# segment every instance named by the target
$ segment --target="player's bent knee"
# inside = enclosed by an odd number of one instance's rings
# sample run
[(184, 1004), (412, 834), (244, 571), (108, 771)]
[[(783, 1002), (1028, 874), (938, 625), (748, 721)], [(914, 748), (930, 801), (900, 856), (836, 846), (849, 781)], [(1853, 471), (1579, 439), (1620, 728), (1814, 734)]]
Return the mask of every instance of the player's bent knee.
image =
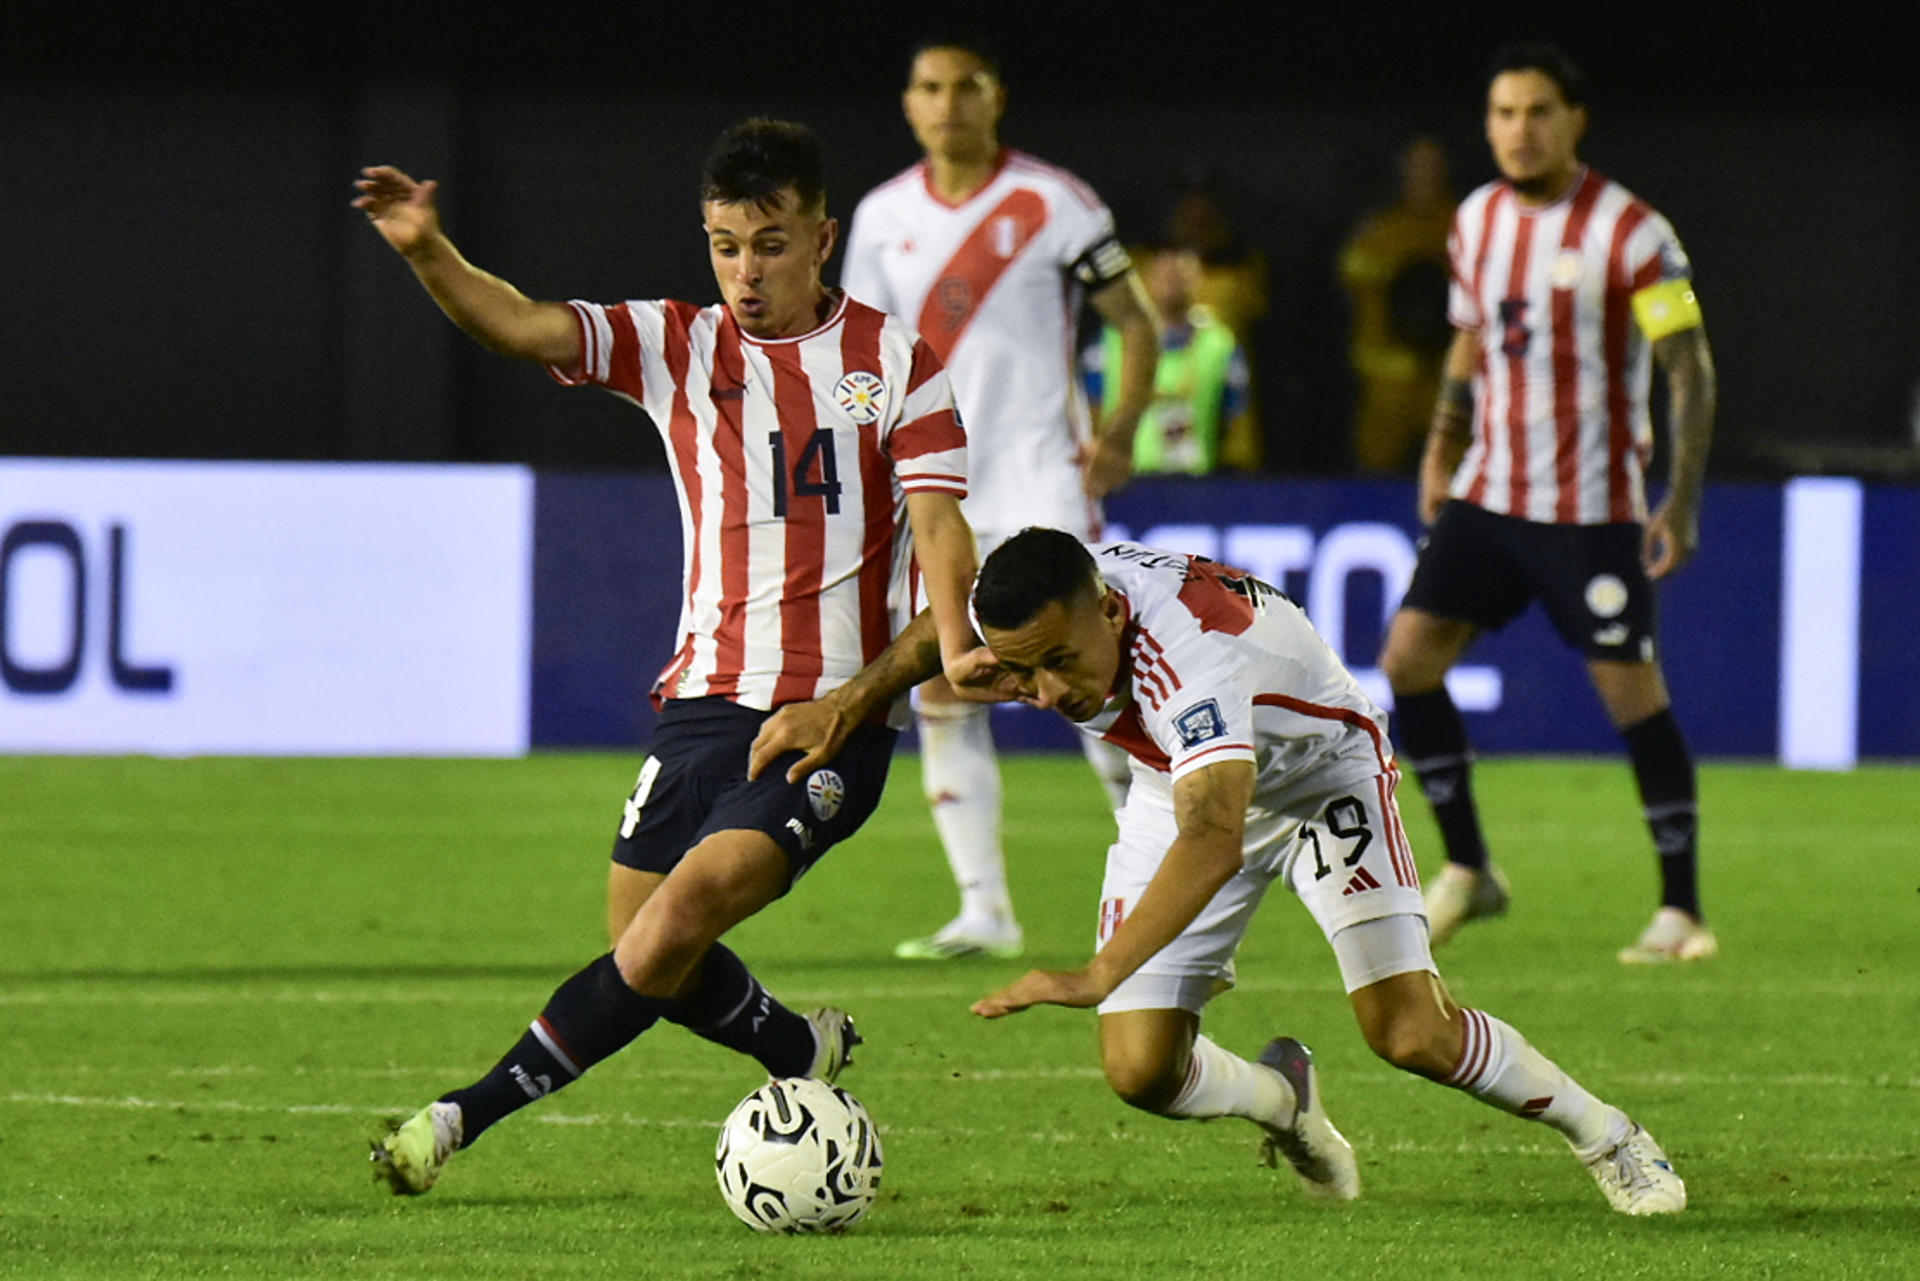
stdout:
[(1450, 1074), (1459, 1059), (1461, 1033), (1458, 1010), (1430, 970), (1398, 974), (1353, 991), (1351, 998), (1358, 1025), (1370, 1049), (1384, 1061), (1404, 1071), (1440, 1080)]
[(1115, 1095), (1130, 1106), (1147, 1112), (1162, 1113), (1178, 1096), (1184, 1083), (1184, 1074), (1173, 1071), (1171, 1065), (1148, 1059), (1108, 1059), (1102, 1062), (1107, 1083)]
[(1453, 1070), (1456, 1056), (1449, 1052), (1449, 1040), (1444, 1022), (1437, 1018), (1400, 1011), (1379, 1018), (1362, 1020), (1362, 1031), (1369, 1048), (1382, 1060), (1404, 1071), (1429, 1078), (1444, 1078)]
[(614, 960), (628, 986), (645, 995), (668, 997), (725, 929), (727, 923), (715, 918), (711, 905), (681, 894), (656, 894), (645, 904), (614, 946)]

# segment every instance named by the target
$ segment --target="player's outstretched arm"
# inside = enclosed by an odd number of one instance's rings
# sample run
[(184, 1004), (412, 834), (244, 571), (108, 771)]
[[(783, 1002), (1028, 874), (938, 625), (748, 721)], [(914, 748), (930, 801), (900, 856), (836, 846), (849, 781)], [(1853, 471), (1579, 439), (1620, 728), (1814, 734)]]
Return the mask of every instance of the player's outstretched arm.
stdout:
[(970, 654), (959, 668), (959, 679), (953, 680), (954, 668), (942, 664), (938, 634), (930, 609), (915, 617), (877, 658), (844, 684), (818, 699), (783, 706), (763, 723), (750, 746), (748, 778), (756, 778), (781, 755), (797, 751), (803, 753), (787, 771), (788, 782), (796, 782), (838, 754), (856, 728), (869, 720), (882, 706), (946, 670), (957, 694), (972, 702), (1010, 701), (1014, 695), (1010, 684), (984, 645)]
[(579, 325), (570, 308), (561, 303), (531, 301), (512, 285), (473, 266), (458, 251), (442, 230), (435, 202), (436, 182), (415, 180), (392, 166), (369, 166), (354, 185), (359, 193), (351, 203), (406, 261), (442, 311), (477, 342), (501, 354), (553, 365), (571, 365), (579, 355)]
[(968, 601), (978, 568), (975, 538), (956, 497), (945, 493), (920, 491), (907, 494), (907, 513), (928, 604), (938, 636), (943, 672), (956, 687), (967, 684), (974, 675), (981, 643), (968, 616)]
[(1033, 971), (972, 1005), (973, 1014), (995, 1019), (1043, 1003), (1087, 1009), (1098, 1004), (1147, 960), (1175, 939), (1242, 866), (1245, 817), (1253, 792), (1255, 770), (1252, 761), (1234, 760), (1196, 770), (1175, 782), (1174, 797), (1178, 833), (1137, 904), (1088, 965), (1079, 971)]
[(1649, 517), (1643, 539), (1643, 562), (1650, 578), (1658, 579), (1680, 568), (1693, 556), (1699, 545), (1698, 521), (1717, 399), (1717, 378), (1704, 327), (1697, 325), (1655, 340), (1652, 350), (1655, 361), (1667, 376), (1671, 463), (1668, 488), (1661, 503)]
[(875, 660), (845, 683), (818, 699), (783, 706), (763, 723), (750, 746), (748, 778), (756, 778), (781, 755), (798, 750), (803, 755), (787, 771), (788, 782), (796, 782), (838, 754), (854, 730), (882, 706), (941, 671), (939, 639), (931, 611), (921, 611)]
[(1161, 344), (1161, 320), (1136, 271), (1132, 271), (1100, 289), (1089, 298), (1097, 312), (1120, 333), (1121, 345), (1118, 398), (1111, 409), (1099, 417), (1094, 438), (1083, 459), (1085, 493), (1100, 500), (1121, 487), (1132, 477), (1134, 439), (1140, 419), (1151, 403)]

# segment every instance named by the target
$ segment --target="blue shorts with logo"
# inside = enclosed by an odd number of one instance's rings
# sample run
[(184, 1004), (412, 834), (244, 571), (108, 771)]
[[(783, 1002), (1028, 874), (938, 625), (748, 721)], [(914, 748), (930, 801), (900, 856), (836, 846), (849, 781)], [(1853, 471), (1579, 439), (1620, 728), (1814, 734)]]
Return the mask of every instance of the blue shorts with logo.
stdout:
[(1641, 563), (1643, 527), (1636, 523), (1562, 526), (1503, 515), (1457, 499), (1448, 501), (1421, 543), (1415, 570), (1402, 604), (1446, 618), (1471, 622), (1483, 630), (1498, 630), (1538, 598), (1563, 641), (1590, 659), (1639, 663), (1654, 658), (1656, 616), (1654, 591)]
[(750, 744), (769, 713), (710, 697), (666, 701), (635, 787), (626, 803), (612, 854), (614, 862), (645, 872), (668, 874), (691, 848), (716, 831), (743, 829), (764, 832), (787, 853), (795, 881), (834, 845), (852, 835), (874, 811), (882, 795), (897, 733), (882, 726), (861, 726), (836, 758), (793, 785), (784, 776), (800, 753), (783, 754), (752, 781), (746, 778)]

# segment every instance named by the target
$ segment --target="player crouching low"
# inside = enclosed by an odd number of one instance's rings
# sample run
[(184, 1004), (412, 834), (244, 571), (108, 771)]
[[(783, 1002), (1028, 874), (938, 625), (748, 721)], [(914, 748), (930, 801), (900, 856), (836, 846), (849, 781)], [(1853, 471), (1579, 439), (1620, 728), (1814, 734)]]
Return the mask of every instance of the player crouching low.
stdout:
[[(974, 1013), (996, 1019), (1041, 1003), (1098, 1009), (1102, 1067), (1112, 1089), (1133, 1107), (1174, 1118), (1245, 1117), (1265, 1131), (1264, 1154), (1285, 1158), (1315, 1196), (1346, 1201), (1360, 1192), (1353, 1150), (1326, 1117), (1310, 1053), (1293, 1038), (1277, 1038), (1251, 1063), (1199, 1033), (1203, 1007), (1233, 982), (1233, 956), (1266, 890), (1280, 879), (1310, 910), (1330, 942), (1366, 1042), (1385, 1061), (1563, 1134), (1617, 1211), (1638, 1216), (1681, 1211), (1686, 1188), (1653, 1138), (1623, 1112), (1593, 1096), (1500, 1019), (1455, 1005), (1432, 960), (1419, 883), (1393, 795), (1397, 776), (1381, 713), (1289, 599), (1253, 577), (1204, 559), (1118, 542), (1089, 550), (1064, 532), (1033, 528), (1005, 542), (987, 558), (973, 593), (974, 614), (1002, 672), (999, 692), (1059, 713), (1133, 756), (1133, 781), (1105, 867), (1096, 956), (1079, 971), (1032, 971), (973, 1005)], [(866, 698), (882, 698), (913, 673), (904, 652), (938, 661), (924, 625), (915, 625), (863, 675), (818, 703), (787, 708), (762, 729), (754, 765), (795, 747), (831, 750), (835, 725), (857, 723)]]

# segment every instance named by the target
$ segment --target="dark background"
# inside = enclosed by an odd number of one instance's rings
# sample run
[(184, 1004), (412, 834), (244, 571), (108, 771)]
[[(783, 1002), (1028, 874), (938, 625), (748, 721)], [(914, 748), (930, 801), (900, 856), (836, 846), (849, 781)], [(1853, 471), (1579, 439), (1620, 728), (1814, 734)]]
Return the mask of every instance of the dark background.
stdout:
[[(917, 158), (897, 104), (910, 42), (947, 24), (936, 9), (834, 5), (327, 5), (59, 6), (9, 3), (0, 35), (0, 455), (505, 460), (584, 468), (657, 466), (660, 450), (646, 420), (611, 397), (559, 390), (539, 372), (486, 355), (448, 326), (348, 201), (358, 166), (383, 161), (441, 181), (447, 228), (470, 257), (538, 297), (714, 297), (693, 195), (699, 162), (719, 129), (750, 113), (803, 118), (827, 140), (831, 204), (844, 218), (863, 191)], [(1479, 128), (1484, 63), (1497, 43), (1517, 35), (1560, 38), (1590, 74), (1593, 125), (1582, 154), (1665, 212), (1689, 247), (1722, 378), (1716, 474), (1833, 470), (1912, 475), (1920, 340), (1920, 144), (1912, 85), (1920, 28), (1911, 6), (1754, 5), (1722, 16), (1698, 6), (1476, 7), (1468, 17), (1434, 6), (981, 4), (964, 13), (999, 43), (1012, 99), (1002, 138), (1079, 173), (1105, 196), (1129, 239), (1155, 234), (1182, 182), (1211, 181), (1245, 240), (1268, 257), (1272, 308), (1254, 343), (1270, 469), (1297, 473), (1343, 469), (1351, 399), (1333, 254), (1358, 217), (1392, 192), (1392, 155), (1411, 133), (1432, 132), (1448, 143), (1461, 193), (1492, 175)]]

